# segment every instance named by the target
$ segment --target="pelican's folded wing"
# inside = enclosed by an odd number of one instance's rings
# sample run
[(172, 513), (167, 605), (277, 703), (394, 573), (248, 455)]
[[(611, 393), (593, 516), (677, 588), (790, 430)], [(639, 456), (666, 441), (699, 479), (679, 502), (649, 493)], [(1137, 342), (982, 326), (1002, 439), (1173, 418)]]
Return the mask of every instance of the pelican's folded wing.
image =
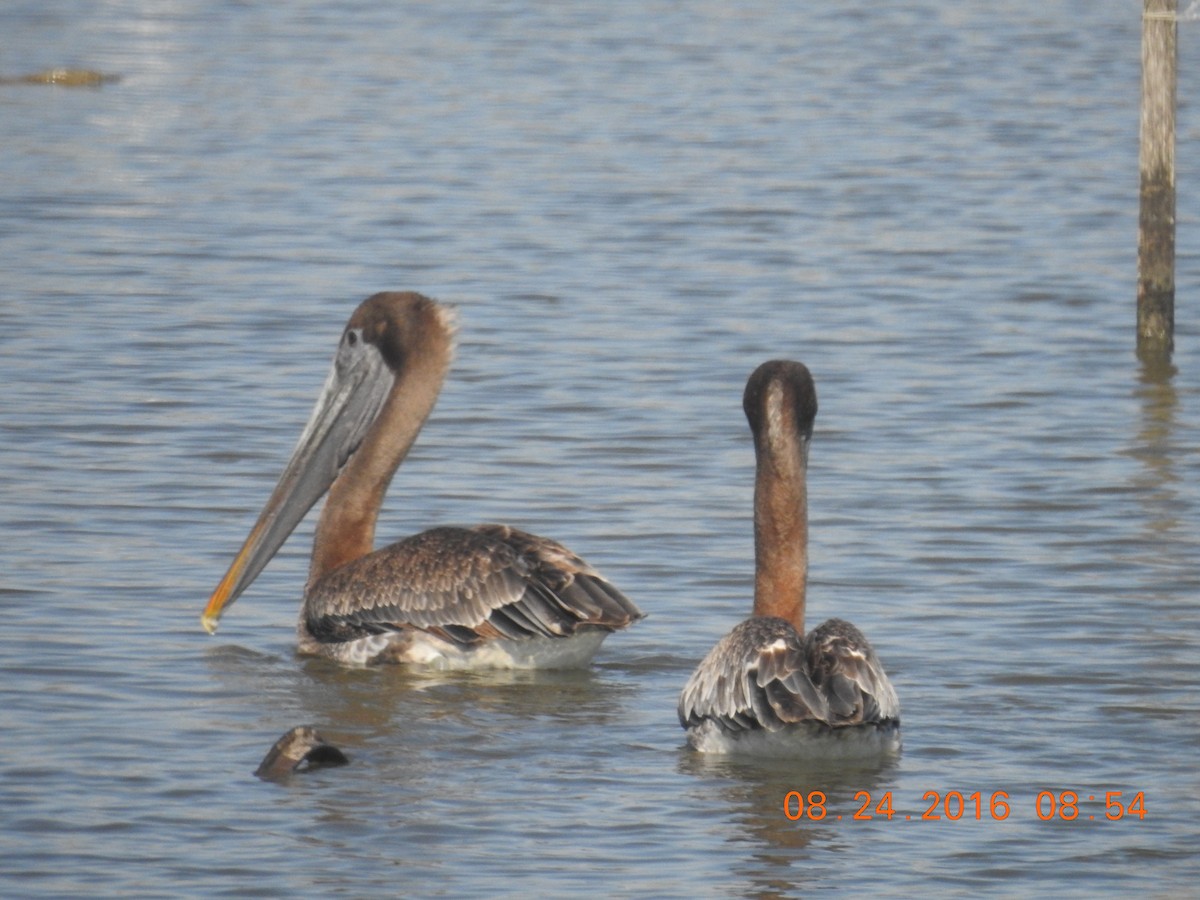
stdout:
[(561, 544), (501, 525), (484, 525), (473, 528), (442, 527), (425, 531), (342, 566), (311, 586), (305, 601), (305, 621), (313, 637), (324, 643), (342, 642), (391, 631), (418, 629), (464, 646), (498, 638), (515, 639), (567, 637), (584, 627), (615, 631), (644, 616), (640, 610), (617, 589)]
[(713, 648), (690, 678), (681, 695), (677, 711), (684, 729), (698, 728), (707, 720), (729, 735), (755, 730), (777, 731), (788, 725), (808, 722), (833, 728), (898, 719), (899, 706), (894, 692), (868, 643), (851, 624), (832, 619), (803, 639), (788, 621), (772, 617), (753, 617), (740, 624)]

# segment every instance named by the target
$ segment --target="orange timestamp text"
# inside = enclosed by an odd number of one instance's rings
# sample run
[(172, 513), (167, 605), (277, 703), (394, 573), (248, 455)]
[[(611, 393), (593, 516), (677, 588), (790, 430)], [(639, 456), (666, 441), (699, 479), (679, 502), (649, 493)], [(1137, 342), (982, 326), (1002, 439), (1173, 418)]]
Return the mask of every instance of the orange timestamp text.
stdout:
[[(847, 811), (845, 818), (854, 821), (886, 820), (951, 821), (1004, 821), (1013, 813), (1014, 803), (1007, 791), (981, 792), (945, 791), (926, 791), (919, 806), (907, 814), (895, 807), (892, 791), (887, 791), (877, 798), (871, 792), (863, 790), (854, 794), (855, 809)], [(1115, 821), (1134, 817), (1143, 821), (1147, 814), (1144, 791), (1128, 794), (1121, 791), (1106, 791), (1099, 797), (1093, 793), (1085, 796), (1074, 790), (1042, 790), (1031, 802), (1023, 801), (1017, 808), (1030, 808), (1039, 821), (1109, 820)], [(826, 793), (820, 790), (804, 792), (793, 790), (784, 794), (783, 809), (785, 817), (793, 821), (843, 820), (843, 815), (830, 810)], [(1103, 802), (1103, 810), (1090, 813), (1083, 811), (1084, 803), (1097, 804)]]

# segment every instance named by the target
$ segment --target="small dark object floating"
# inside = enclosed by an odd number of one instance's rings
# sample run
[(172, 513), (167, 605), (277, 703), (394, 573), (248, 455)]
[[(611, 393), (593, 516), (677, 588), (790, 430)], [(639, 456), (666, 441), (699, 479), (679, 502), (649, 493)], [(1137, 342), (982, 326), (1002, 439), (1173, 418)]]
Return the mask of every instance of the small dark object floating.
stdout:
[(341, 750), (324, 740), (312, 726), (296, 726), (281, 737), (266, 755), (255, 773), (259, 777), (266, 780), (281, 780), (297, 772), (303, 772), (323, 767), (348, 765), (349, 760)]

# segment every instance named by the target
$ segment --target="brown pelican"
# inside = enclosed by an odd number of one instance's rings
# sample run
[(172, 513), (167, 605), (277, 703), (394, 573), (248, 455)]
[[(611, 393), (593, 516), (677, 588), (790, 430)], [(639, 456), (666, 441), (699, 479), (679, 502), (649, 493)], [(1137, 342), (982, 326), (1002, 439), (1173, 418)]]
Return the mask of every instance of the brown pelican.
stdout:
[(250, 585), (316, 501), (329, 491), (316, 528), (313, 553), (298, 624), (299, 651), (352, 663), (418, 663), (440, 668), (560, 668), (587, 665), (606, 635), (643, 617), (639, 609), (596, 571), (561, 544), (503, 525), (435, 528), (373, 551), (376, 521), (386, 489), (434, 405), (453, 355), (454, 323), (449, 309), (417, 293), (378, 293), (357, 307), (343, 331), (325, 387), (276, 488), (203, 613), (202, 624), (212, 634), (223, 611)]
[(693, 673), (682, 692), (677, 710), (691, 746), (703, 752), (819, 756), (856, 756), (892, 752), (899, 748), (899, 701), (871, 645), (855, 626), (833, 618), (804, 635), (807, 565), (807, 458), (817, 406), (814, 382), (806, 366), (792, 361), (769, 361), (758, 367), (748, 380), (742, 403), (753, 435), (757, 461), (754, 499), (755, 581), (753, 614), (717, 643)]

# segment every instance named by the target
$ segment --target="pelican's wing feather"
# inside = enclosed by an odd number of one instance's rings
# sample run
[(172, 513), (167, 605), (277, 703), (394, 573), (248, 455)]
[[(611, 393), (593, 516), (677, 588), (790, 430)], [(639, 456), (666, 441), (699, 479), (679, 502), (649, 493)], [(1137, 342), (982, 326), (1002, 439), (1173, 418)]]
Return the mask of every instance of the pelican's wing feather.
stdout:
[(305, 598), (305, 621), (313, 637), (324, 643), (342, 642), (391, 631), (418, 629), (464, 646), (496, 638), (516, 639), (569, 636), (585, 626), (615, 631), (644, 616), (634, 604), (581, 559), (556, 542), (501, 525), (484, 525), (471, 528), (443, 527), (425, 531), (342, 566), (311, 586)]
[(829, 620), (804, 639), (788, 621), (772, 617), (751, 617), (737, 626), (713, 648), (694, 672), (680, 696), (678, 715), (684, 729), (692, 729), (709, 720), (724, 732), (733, 734), (754, 730), (776, 731), (788, 725), (807, 722), (834, 728), (897, 719), (900, 708), (894, 692), (867, 640), (851, 625), (840, 620)]
[(809, 633), (805, 641), (807, 681), (816, 687), (826, 699), (830, 725), (876, 723), (899, 719), (900, 709), (898, 698), (873, 649), (863, 634), (853, 624), (834, 617)]

